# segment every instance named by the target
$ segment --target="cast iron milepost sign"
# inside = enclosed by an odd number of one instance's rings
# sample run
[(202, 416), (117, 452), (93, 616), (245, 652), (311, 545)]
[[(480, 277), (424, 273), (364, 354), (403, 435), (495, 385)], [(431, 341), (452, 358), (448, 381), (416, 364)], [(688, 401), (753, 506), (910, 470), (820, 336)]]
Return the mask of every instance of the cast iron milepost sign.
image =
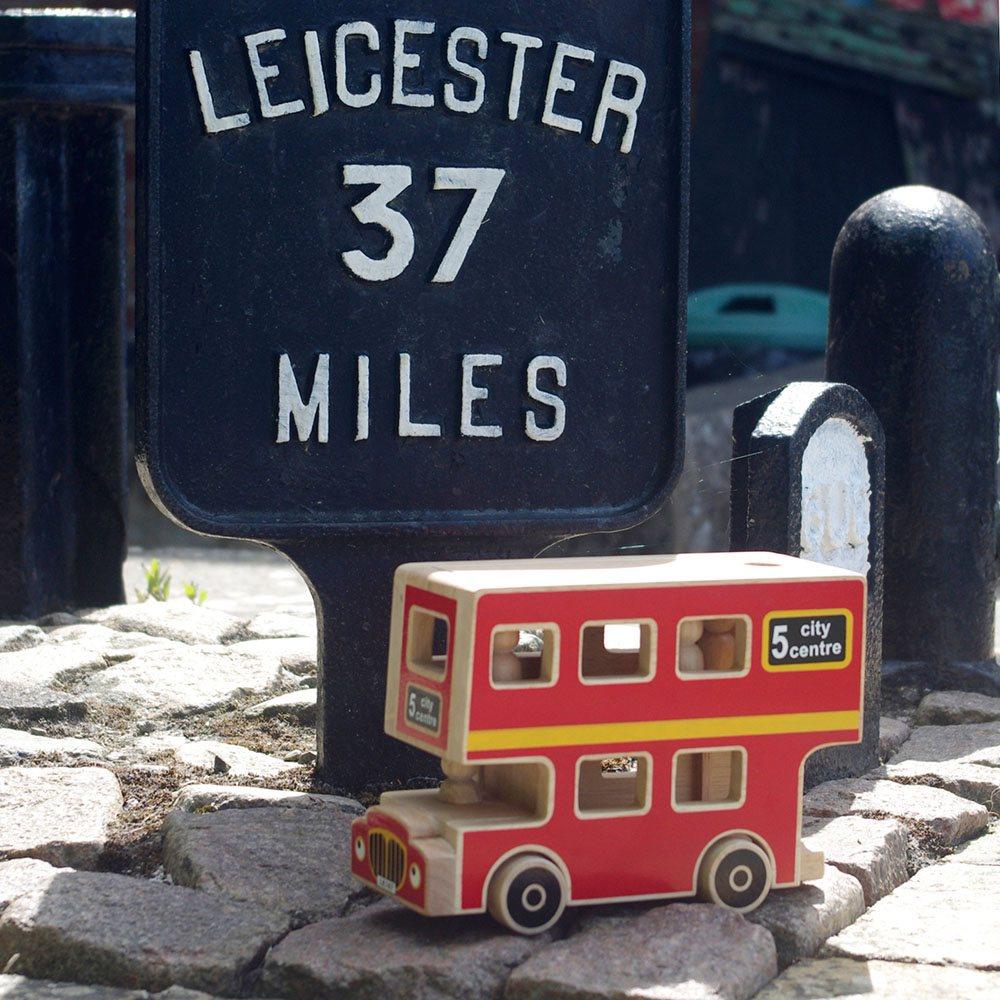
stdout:
[(320, 617), (320, 764), (332, 782), (349, 786), (430, 769), (381, 736), (391, 571), (404, 560), (528, 555), (566, 532), (620, 527), (639, 521), (664, 499), (682, 463), (683, 325), (686, 276), (688, 11), (683, 0), (623, 0), (608, 4), (382, 0), (327, 5), (313, 0), (163, 0), (147, 4), (140, 25), (140, 468), (162, 508), (193, 531), (268, 543), (293, 558), (313, 586)]

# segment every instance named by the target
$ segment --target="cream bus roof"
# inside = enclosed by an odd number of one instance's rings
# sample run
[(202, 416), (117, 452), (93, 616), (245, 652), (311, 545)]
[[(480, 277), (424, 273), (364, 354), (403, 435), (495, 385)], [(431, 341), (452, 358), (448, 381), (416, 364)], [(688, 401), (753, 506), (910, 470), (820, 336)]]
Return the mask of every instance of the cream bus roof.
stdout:
[(415, 563), (399, 567), (411, 583), (428, 582), (440, 587), (472, 594), (533, 591), (640, 587), (644, 586), (719, 583), (741, 583), (854, 578), (865, 579), (859, 573), (774, 553), (707, 553), (697, 554), (465, 562)]

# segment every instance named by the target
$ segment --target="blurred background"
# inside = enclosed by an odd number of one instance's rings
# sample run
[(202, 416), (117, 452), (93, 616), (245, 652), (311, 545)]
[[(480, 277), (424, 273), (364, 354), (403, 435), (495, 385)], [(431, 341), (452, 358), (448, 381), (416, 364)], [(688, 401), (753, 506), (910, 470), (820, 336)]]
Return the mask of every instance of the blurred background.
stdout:
[[(1000, 97), (997, 0), (693, 0), (692, 205), (690, 257), (688, 442), (686, 470), (670, 507), (640, 530), (564, 543), (560, 552), (711, 550), (727, 547), (731, 418), (734, 405), (792, 380), (822, 378), (830, 256), (840, 227), (855, 208), (877, 192), (906, 183), (926, 183), (960, 196), (980, 214), (1000, 247)], [(154, 509), (133, 476), (128, 532), (133, 553), (127, 572), (136, 579), (143, 555), (177, 546), (221, 545), (177, 529)], [(127, 132), (127, 167), (130, 301), (127, 336), (131, 345), (134, 322), (131, 251), (134, 154), (131, 127)], [(80, 6), (72, 3), (25, 4), (0, 2), (0, 9)], [(131, 5), (110, 0), (103, 7), (125, 9)], [(224, 559), (239, 561), (230, 544)]]

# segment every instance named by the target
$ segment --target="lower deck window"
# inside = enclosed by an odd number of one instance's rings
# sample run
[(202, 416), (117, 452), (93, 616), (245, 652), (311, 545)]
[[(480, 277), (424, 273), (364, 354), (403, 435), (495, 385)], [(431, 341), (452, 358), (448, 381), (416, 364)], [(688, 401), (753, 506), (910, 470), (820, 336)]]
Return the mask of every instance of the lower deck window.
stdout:
[(673, 800), (676, 808), (682, 810), (692, 810), (740, 806), (745, 799), (746, 787), (746, 753), (740, 748), (714, 750), (683, 751), (676, 754), (674, 762), (673, 785)]
[(577, 807), (581, 816), (592, 816), (645, 811), (649, 806), (650, 762), (647, 755), (626, 755), (611, 757), (585, 757), (578, 762), (577, 775)]

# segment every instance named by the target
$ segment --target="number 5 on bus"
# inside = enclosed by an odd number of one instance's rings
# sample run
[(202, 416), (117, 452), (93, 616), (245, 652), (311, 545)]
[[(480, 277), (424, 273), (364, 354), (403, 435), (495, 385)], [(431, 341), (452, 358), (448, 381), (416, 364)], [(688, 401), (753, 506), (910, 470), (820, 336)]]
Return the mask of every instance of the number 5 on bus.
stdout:
[(536, 934), (554, 925), (568, 905), (697, 896), (741, 913), (759, 906), (772, 888), (792, 887), (822, 874), (823, 857), (801, 844), (803, 769), (808, 755), (823, 747), (861, 741), (866, 580), (858, 574), (767, 552), (694, 555), (405, 565), (396, 573), (386, 701), (386, 733), (440, 757), (445, 778), (438, 789), (386, 793), (352, 828), (352, 871), (365, 883), (429, 917), (488, 911), (509, 929)]

